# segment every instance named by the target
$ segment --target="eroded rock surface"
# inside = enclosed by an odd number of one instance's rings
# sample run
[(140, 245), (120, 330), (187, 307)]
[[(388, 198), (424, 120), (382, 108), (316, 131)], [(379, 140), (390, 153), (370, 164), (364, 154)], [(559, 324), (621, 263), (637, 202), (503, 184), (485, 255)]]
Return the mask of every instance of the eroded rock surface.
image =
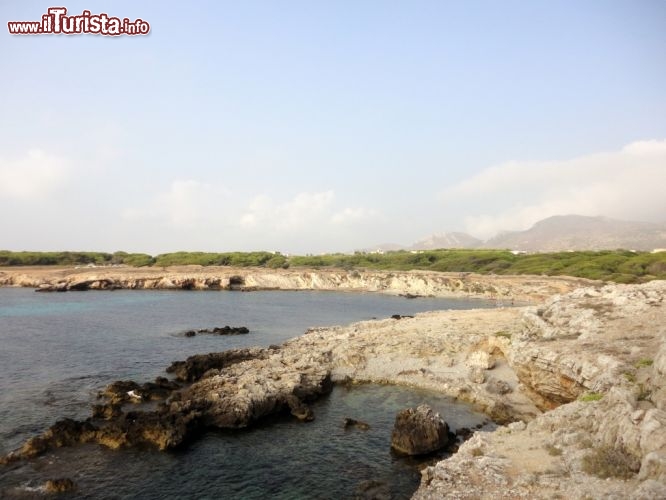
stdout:
[(397, 452), (411, 456), (428, 454), (442, 449), (449, 443), (448, 426), (438, 413), (434, 412), (432, 408), (427, 405), (421, 405), (416, 408), (408, 408), (397, 413), (391, 440), (391, 447)]
[[(505, 426), (494, 432), (475, 432), (454, 456), (427, 469), (415, 498), (552, 498), (558, 495), (573, 498), (665, 498), (666, 474), (666, 281), (639, 285), (592, 286), (551, 298), (540, 306), (422, 313), (412, 318), (373, 320), (341, 327), (315, 328), (277, 347), (241, 349), (196, 356), (172, 364), (169, 370), (185, 385), (167, 389), (166, 400), (141, 412), (144, 402), (113, 401), (114, 395), (142, 389), (143, 385), (124, 385), (107, 396), (109, 406), (99, 408), (98, 417), (84, 422), (61, 421), (9, 457), (9, 461), (34, 456), (51, 448), (85, 442), (97, 442), (113, 447), (150, 443), (163, 450), (184, 444), (203, 427), (243, 428), (272, 413), (289, 412), (306, 421), (313, 417), (306, 405), (330, 391), (332, 382), (396, 383), (431, 389), (470, 402)], [(598, 470), (606, 457), (622, 457), (623, 472)]]
[(166, 268), (133, 268), (129, 267), (111, 268), (78, 269), (50, 267), (0, 268), (0, 286), (19, 286), (36, 288), (41, 291), (67, 291), (131, 289), (214, 290), (337, 290), (382, 292), (410, 297), (423, 296), (454, 297), (479, 296), (496, 299), (508, 305), (514, 300), (521, 301), (541, 300), (556, 293), (564, 293), (593, 282), (579, 278), (528, 276), (493, 276), (468, 273), (445, 273), (422, 271), (405, 272), (322, 270), (303, 269), (297, 270), (187, 266), (178, 266)]
[(657, 499), (666, 498), (666, 329), (666, 282), (653, 282), (638, 286), (613, 285), (578, 290), (565, 296), (554, 297), (541, 306), (525, 309), (521, 332), (499, 346), (521, 381), (520, 387), (544, 409), (553, 408), (527, 423), (517, 422), (493, 432), (478, 432), (453, 456), (424, 471), (421, 486), (414, 497), (420, 499), (453, 498), (575, 498)]

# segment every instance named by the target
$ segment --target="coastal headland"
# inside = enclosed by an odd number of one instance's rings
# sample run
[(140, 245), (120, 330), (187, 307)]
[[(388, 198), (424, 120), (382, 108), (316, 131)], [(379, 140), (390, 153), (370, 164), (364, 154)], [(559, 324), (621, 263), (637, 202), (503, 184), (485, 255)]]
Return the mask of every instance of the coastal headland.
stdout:
[[(473, 296), (497, 299), (499, 308), (455, 311), (438, 311), (309, 330), (281, 345), (204, 354), (173, 363), (167, 370), (174, 377), (146, 383), (123, 381), (107, 387), (91, 418), (84, 421), (63, 420), (1, 460), (8, 462), (27, 459), (52, 449), (84, 442), (96, 442), (112, 448), (149, 444), (165, 450), (185, 445), (201, 428), (242, 428), (278, 411), (288, 411), (301, 420), (315, 419), (307, 403), (329, 392), (332, 384), (377, 383), (401, 384), (435, 390), (473, 404), (501, 425), (492, 432), (475, 431), (451, 457), (423, 470), (421, 484), (413, 498), (664, 498), (666, 491), (666, 281), (654, 281), (639, 285), (616, 285), (573, 278), (524, 276), (490, 276), (418, 272), (223, 269), (189, 268), (157, 269), (56, 269), (44, 268), (0, 269), (0, 285), (32, 287), (45, 290), (178, 289), (258, 290), (262, 289), (374, 291), (416, 297), (426, 295), (453, 297)], [(513, 301), (530, 305), (507, 307)], [(144, 401), (159, 400), (150, 404), (142, 411)]]
[(244, 291), (267, 290), (316, 290), (389, 293), (414, 298), (420, 296), (449, 297), (474, 297), (496, 299), (508, 303), (512, 300), (522, 302), (540, 301), (555, 294), (565, 293), (581, 286), (599, 283), (591, 280), (561, 276), (552, 277), (527, 275), (507, 276), (467, 273), (450, 273), (427, 271), (394, 271), (319, 269), (310, 268), (298, 269), (276, 269), (218, 266), (193, 266), (153, 267), (61, 267), (51, 266), (29, 267), (0, 267), (0, 286), (32, 287), (41, 291), (68, 291), (134, 289), (195, 290), (227, 290)]

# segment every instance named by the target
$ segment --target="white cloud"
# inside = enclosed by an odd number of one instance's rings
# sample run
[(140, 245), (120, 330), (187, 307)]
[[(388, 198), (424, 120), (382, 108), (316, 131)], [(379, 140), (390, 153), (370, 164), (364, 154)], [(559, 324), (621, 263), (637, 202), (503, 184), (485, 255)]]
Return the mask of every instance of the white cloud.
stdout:
[(325, 219), (330, 212), (331, 206), (334, 200), (334, 194), (332, 190), (314, 193), (304, 192), (295, 195), (292, 199), (279, 204), (269, 197), (262, 195), (253, 198), (246, 211), (240, 218), (239, 223), (243, 228), (259, 228), (263, 230), (294, 231), (308, 228), (313, 229), (315, 225)]
[(24, 157), (13, 160), (0, 159), (0, 195), (20, 200), (31, 201), (54, 192), (64, 184), (69, 174), (68, 166), (64, 160), (39, 150), (31, 150)]
[(364, 207), (352, 208), (348, 207), (332, 215), (330, 220), (335, 224), (345, 224), (361, 222), (370, 220), (377, 216), (378, 212), (372, 209), (368, 209)]
[(193, 180), (175, 180), (171, 184), (168, 191), (158, 194), (142, 207), (126, 209), (123, 213), (123, 217), (129, 220), (152, 219), (162, 220), (173, 226), (184, 226), (202, 222), (209, 222), (213, 219), (218, 219), (223, 212), (222, 208), (224, 199), (229, 193), (224, 188)]
[(665, 220), (666, 213), (666, 140), (651, 140), (631, 143), (619, 151), (588, 155), (562, 161), (536, 162), (510, 162), (491, 167), (443, 191), (443, 200), (459, 213), (465, 213), (464, 221), (467, 231), (481, 237), (489, 237), (501, 230), (525, 230), (539, 220), (549, 216), (566, 214), (601, 215), (631, 220)]

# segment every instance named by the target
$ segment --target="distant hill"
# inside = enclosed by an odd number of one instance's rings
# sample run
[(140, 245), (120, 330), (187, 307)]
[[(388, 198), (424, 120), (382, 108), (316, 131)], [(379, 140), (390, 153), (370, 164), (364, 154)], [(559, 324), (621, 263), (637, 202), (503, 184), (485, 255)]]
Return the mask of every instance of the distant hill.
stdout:
[(666, 248), (666, 223), (662, 224), (618, 220), (606, 217), (594, 217), (575, 215), (563, 215), (546, 218), (534, 224), (530, 229), (523, 231), (504, 231), (489, 240), (483, 241), (463, 232), (436, 233), (408, 246), (396, 244), (385, 244), (370, 248), (365, 251), (426, 250), (451, 248), (458, 249), (490, 248), (533, 252), (537, 251), (546, 252), (576, 250), (608, 250), (621, 249), (647, 251), (659, 248)]
[(415, 243), (408, 248), (411, 250), (426, 250), (446, 248), (477, 248), (484, 242), (468, 234), (460, 232), (452, 232), (450, 233), (436, 233)]
[(617, 220), (605, 217), (593, 217), (574, 215), (550, 217), (540, 221), (526, 231), (504, 232), (486, 241), (481, 247), (486, 248), (503, 248), (522, 251), (602, 250), (607, 249), (652, 250), (656, 248), (666, 248), (666, 224), (658, 224), (643, 222)]

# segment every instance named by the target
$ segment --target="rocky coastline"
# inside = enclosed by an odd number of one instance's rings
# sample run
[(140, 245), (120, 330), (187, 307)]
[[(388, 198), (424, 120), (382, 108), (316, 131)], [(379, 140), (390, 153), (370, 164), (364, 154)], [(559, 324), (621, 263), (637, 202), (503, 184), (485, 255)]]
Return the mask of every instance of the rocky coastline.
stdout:
[(327, 269), (281, 269), (186, 266), (162, 268), (103, 267), (78, 269), (48, 266), (44, 267), (10, 267), (0, 268), (0, 286), (30, 287), (42, 292), (131, 289), (256, 291), (261, 290), (311, 290), (365, 292), (379, 292), (414, 298), (425, 296), (442, 297), (479, 297), (496, 299), (504, 303), (540, 301), (550, 296), (567, 292), (582, 286), (599, 283), (581, 278), (534, 276), (503, 276), (468, 273), (445, 273), (422, 271), (379, 271)]
[[(502, 425), (493, 432), (474, 432), (453, 456), (423, 470), (421, 484), (413, 498), (665, 498), (666, 490), (666, 282), (656, 281), (641, 285), (603, 285), (563, 279), (547, 285), (547, 278), (520, 277), (514, 282), (485, 278), (499, 295), (510, 286), (509, 296), (535, 299), (553, 288), (562, 291), (532, 306), (422, 313), (415, 316), (366, 321), (344, 326), (315, 328), (276, 347), (239, 349), (199, 355), (173, 363), (167, 370), (175, 380), (163, 378), (143, 384), (124, 380), (105, 388), (91, 418), (84, 421), (62, 420), (0, 461), (9, 462), (27, 459), (54, 448), (93, 442), (113, 448), (149, 444), (162, 450), (183, 447), (204, 428), (242, 429), (275, 412), (288, 412), (304, 422), (315, 418), (307, 403), (328, 393), (335, 383), (389, 383), (432, 389), (471, 403)], [(434, 282), (428, 273), (402, 273), (388, 280), (385, 273), (370, 273), (357, 279), (369, 289), (391, 293), (452, 294), (451, 275)], [(304, 272), (289, 274), (279, 271), (261, 284), (300, 283)], [(344, 281), (341, 274), (315, 274), (307, 279), (323, 288), (336, 279)], [(39, 286), (45, 282), (33, 277), (19, 280), (2, 275), (3, 285)], [(260, 280), (248, 270), (244, 282), (254, 287)], [(479, 283), (474, 276), (457, 277), (464, 283)], [(397, 280), (410, 286), (390, 285)]]

